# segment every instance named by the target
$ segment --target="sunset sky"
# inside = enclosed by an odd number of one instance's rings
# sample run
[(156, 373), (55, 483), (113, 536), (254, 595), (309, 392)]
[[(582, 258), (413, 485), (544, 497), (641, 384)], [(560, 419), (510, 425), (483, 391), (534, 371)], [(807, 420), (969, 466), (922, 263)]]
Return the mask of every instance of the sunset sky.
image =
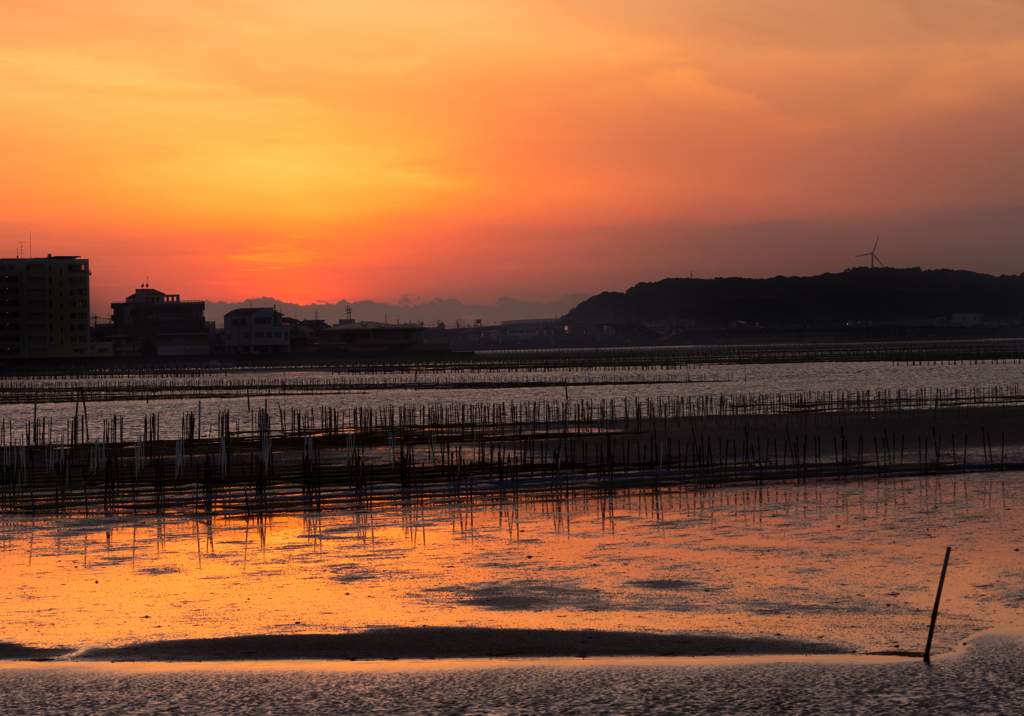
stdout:
[(637, 281), (682, 276), (805, 274), (844, 270), (881, 235), (879, 254), (890, 265), (1024, 272), (1024, 4), (1016, 0), (810, 2), (806, 0), (376, 0), (175, 0), (0, 0), (0, 255), (13, 256), (32, 231), (34, 253), (77, 253), (92, 260), (94, 313), (143, 283), (193, 299), (234, 300), (266, 295), (293, 302), (446, 297), (488, 302), (503, 296), (546, 301), (566, 294), (625, 289)]

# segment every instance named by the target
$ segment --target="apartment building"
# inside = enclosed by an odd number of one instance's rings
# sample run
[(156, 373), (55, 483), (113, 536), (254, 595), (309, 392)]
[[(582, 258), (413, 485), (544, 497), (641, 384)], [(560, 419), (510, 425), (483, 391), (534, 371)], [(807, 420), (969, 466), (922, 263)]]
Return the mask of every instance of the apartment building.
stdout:
[(78, 256), (48, 256), (44, 258), (0, 258), (0, 359), (69, 358), (82, 358), (90, 356), (89, 295), (89, 261)]

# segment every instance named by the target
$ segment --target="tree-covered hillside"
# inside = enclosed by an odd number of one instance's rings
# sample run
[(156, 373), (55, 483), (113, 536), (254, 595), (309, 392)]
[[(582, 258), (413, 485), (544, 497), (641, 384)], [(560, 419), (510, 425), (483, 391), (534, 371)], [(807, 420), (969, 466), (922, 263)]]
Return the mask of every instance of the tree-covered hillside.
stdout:
[(803, 277), (778, 277), (767, 279), (729, 278), (702, 279), (672, 278), (653, 283), (640, 283), (624, 292), (605, 292), (588, 299), (566, 314), (569, 321), (592, 321), (690, 319), (709, 327), (740, 321), (765, 325), (840, 325), (850, 322), (921, 321), (942, 318), (949, 321), (956, 313), (979, 313), (985, 321), (1020, 322), (1024, 313), (1024, 276), (994, 276), (966, 271), (875, 268), (853, 268), (842, 273)]

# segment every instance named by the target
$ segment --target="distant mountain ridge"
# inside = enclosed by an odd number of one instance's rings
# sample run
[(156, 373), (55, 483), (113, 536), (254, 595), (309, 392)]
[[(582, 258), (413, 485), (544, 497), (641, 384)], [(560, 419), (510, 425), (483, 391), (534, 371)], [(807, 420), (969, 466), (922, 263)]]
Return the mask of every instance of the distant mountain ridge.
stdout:
[(453, 328), (457, 321), (467, 323), (480, 319), (486, 324), (499, 323), (504, 320), (558, 318), (574, 307), (586, 295), (571, 295), (552, 302), (531, 302), (505, 297), (498, 299), (493, 305), (465, 304), (456, 299), (439, 299), (418, 303), (408, 300), (393, 304), (370, 301), (340, 301), (333, 303), (294, 304), (267, 297), (254, 298), (239, 302), (206, 302), (205, 316), (208, 321), (222, 322), (226, 313), (237, 308), (274, 306), (285, 315), (302, 320), (318, 318), (332, 324), (346, 317), (346, 309), (351, 308), (353, 319), (360, 320), (399, 322), (422, 322), (430, 327), (440, 321)]
[(805, 277), (689, 279), (672, 277), (655, 283), (640, 283), (624, 292), (605, 292), (589, 298), (568, 312), (566, 321), (690, 320), (707, 327), (726, 325), (737, 321), (763, 325), (839, 325), (851, 322), (921, 321), (942, 318), (949, 321), (953, 314), (978, 313), (986, 321), (1020, 322), (1024, 313), (1024, 275), (994, 276), (967, 271), (876, 268), (860, 267), (836, 273)]

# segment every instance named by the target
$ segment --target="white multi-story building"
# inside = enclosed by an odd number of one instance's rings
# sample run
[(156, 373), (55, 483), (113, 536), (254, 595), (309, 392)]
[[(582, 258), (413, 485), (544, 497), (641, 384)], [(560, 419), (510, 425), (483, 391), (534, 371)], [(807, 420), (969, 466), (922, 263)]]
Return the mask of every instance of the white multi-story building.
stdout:
[(271, 307), (235, 309), (224, 316), (224, 348), (227, 353), (256, 354), (277, 354), (290, 352), (290, 327), (282, 325), (282, 314)]

